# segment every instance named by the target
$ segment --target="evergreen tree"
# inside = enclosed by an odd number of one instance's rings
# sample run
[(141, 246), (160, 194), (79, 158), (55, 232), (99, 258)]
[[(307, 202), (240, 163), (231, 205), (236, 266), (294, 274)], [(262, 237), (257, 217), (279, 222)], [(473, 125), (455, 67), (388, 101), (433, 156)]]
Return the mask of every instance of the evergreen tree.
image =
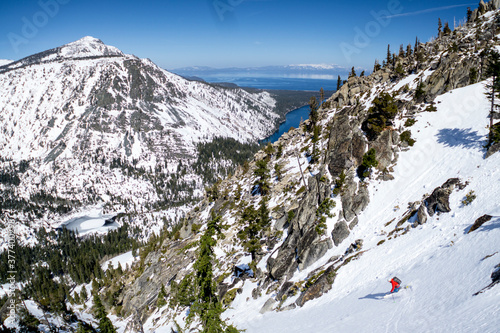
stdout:
[(392, 57), (390, 49), (390, 43), (387, 48), (386, 63), (386, 64), (388, 67), (391, 62), (392, 64)]
[(111, 321), (107, 316), (106, 311), (98, 294), (96, 293), (93, 298), (94, 304), (94, 308), (93, 308), (95, 316), (99, 321), (99, 332), (102, 333), (116, 333), (116, 329), (113, 325)]
[(256, 211), (252, 204), (250, 204), (242, 211), (240, 223), (243, 223), (245, 226), (237, 235), (242, 242), (244, 249), (250, 253), (252, 257), (252, 261), (256, 260), (257, 253), (261, 250), (261, 245), (260, 240), (268, 229), (270, 221), (269, 211), (267, 207), (267, 200), (264, 196), (260, 202), (259, 207)]
[(394, 100), (394, 97), (389, 94), (384, 92), (377, 97), (373, 100), (373, 106), (369, 110), (369, 115), (367, 119), (362, 123), (362, 128), (366, 133), (369, 140), (373, 140), (377, 138), (380, 133), (389, 126), (392, 126), (392, 121), (395, 117), (397, 113), (397, 106)]
[(258, 186), (259, 190), (259, 193), (264, 196), (268, 193), (270, 189), (269, 178), (270, 178), (267, 160), (265, 159), (261, 159), (256, 162), (256, 170), (254, 171), (254, 175), (257, 176), (257, 179), (253, 186)]
[(342, 85), (342, 81), (340, 75), (338, 75), (337, 84), (337, 91), (340, 90), (340, 89)]
[(497, 112), (495, 111), (499, 108), (498, 99), (500, 99), (500, 55), (497, 51), (489, 50), (488, 55), (488, 65), (486, 69), (486, 76), (491, 78), (491, 82), (487, 83), (486, 87), (487, 89), (486, 95), (490, 103), (490, 112), (489, 116), (490, 120), (489, 129), (489, 138), (487, 146), (489, 146), (499, 140), (496, 140), (497, 135), (496, 131), (494, 127), (494, 117)]
[(197, 254), (197, 259), (193, 267), (195, 274), (194, 280), (197, 287), (197, 292), (194, 304), (191, 308), (190, 316), (195, 313), (200, 319), (203, 327), (203, 333), (215, 333), (237, 331), (233, 326), (227, 327), (220, 317), (223, 311), (220, 303), (216, 294), (216, 285), (213, 273), (213, 262), (215, 259), (213, 248), (216, 244), (214, 237), (221, 234), (220, 225), (221, 221), (221, 217), (212, 212), (211, 219), (207, 224), (207, 229), (200, 239), (200, 243)]
[(164, 285), (162, 284), (160, 291), (158, 295), (156, 306), (159, 308), (160, 308), (167, 304), (166, 299), (167, 296)]
[(416, 37), (415, 42), (414, 48), (414, 52), (415, 54), (418, 50), (420, 45), (420, 41), (419, 41), (418, 37)]
[(471, 23), (472, 17), (472, 12), (471, 7), (468, 7), (467, 10), (467, 23)]
[(378, 59), (375, 59), (374, 68), (373, 67), (373, 72), (375, 72), (381, 69), (381, 66)]
[(362, 164), (358, 167), (357, 172), (358, 176), (362, 179), (363, 179), (370, 176), (372, 167), (376, 167), (378, 166), (378, 162), (376, 159), (376, 151), (374, 148), (370, 148), (367, 153), (365, 153), (362, 160)]
[(401, 44), (399, 50), (399, 52), (398, 57), (400, 58), (404, 58), (405, 55), (404, 46), (405, 45)]
[(350, 73), (348, 78), (355, 77), (358, 75), (356, 74), (354, 66), (353, 66)]
[(320, 103), (323, 103), (325, 95), (324, 92), (324, 90), (321, 86), (320, 93)]
[(309, 117), (311, 122), (311, 126), (310, 130), (312, 130), (317, 123), (318, 119), (318, 104), (317, 100), (315, 96), (311, 96), (309, 104), (310, 108), (310, 112)]
[(365, 75), (365, 71), (364, 70), (360, 73), (360, 77), (364, 77)]
[(314, 126), (312, 139), (313, 147), (310, 164), (311, 163), (316, 163), (318, 160), (319, 162), (320, 155), (319, 150), (317, 146), (320, 136), (321, 128), (319, 125), (315, 125), (317, 126)]
[(440, 37), (442, 32), (442, 23), (441, 18), (438, 18), (438, 37)]
[(412, 47), (411, 44), (408, 44), (406, 50), (406, 57), (410, 57), (413, 53), (412, 51)]
[(445, 22), (444, 28), (443, 30), (443, 34), (447, 36), (448, 35), (450, 35), (452, 31), (449, 26), (448, 22)]

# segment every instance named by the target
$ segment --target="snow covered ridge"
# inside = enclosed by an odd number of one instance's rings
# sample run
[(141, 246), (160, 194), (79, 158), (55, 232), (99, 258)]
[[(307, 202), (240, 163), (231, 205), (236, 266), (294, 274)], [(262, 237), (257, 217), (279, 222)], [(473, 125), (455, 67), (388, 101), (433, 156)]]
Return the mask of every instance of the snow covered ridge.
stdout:
[(78, 40), (53, 49), (48, 50), (26, 57), (17, 61), (13, 61), (6, 67), (1, 69), (0, 72), (24, 67), (29, 65), (74, 59), (106, 57), (122, 57), (126, 55), (115, 47), (106, 45), (97, 38), (87, 36)]
[(1, 67), (13, 62), (13, 60), (0, 59), (0, 67)]

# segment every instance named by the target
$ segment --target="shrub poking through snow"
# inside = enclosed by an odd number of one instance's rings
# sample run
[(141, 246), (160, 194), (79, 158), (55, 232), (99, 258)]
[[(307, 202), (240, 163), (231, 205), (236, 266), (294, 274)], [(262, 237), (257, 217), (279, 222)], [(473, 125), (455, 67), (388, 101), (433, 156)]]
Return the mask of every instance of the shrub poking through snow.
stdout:
[(378, 166), (378, 162), (376, 159), (376, 152), (374, 148), (370, 148), (367, 153), (365, 153), (363, 157), (362, 164), (358, 167), (357, 172), (358, 175), (360, 179), (363, 179), (370, 176), (372, 167), (376, 167)]
[(401, 141), (407, 142), (409, 146), (413, 146), (416, 141), (415, 140), (411, 138), (411, 133), (408, 129), (400, 134), (400, 137)]
[(468, 192), (465, 197), (462, 201), (462, 204), (465, 206), (467, 206), (471, 204), (476, 198), (475, 192), (472, 190)]

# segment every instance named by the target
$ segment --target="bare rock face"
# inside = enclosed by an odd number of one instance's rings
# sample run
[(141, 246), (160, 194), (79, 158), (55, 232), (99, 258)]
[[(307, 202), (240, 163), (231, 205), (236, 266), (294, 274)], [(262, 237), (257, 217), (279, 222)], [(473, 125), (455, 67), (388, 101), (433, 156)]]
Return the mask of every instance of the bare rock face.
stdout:
[(358, 187), (358, 183), (354, 181), (352, 173), (346, 178), (346, 182), (344, 185), (344, 189), (341, 197), (342, 205), (343, 212), (342, 213), (345, 221), (350, 222), (361, 212), (368, 206), (369, 202), (369, 193), (367, 188), (363, 186)]
[(379, 163), (377, 167), (379, 170), (383, 170), (389, 166), (393, 161), (395, 154), (393, 147), (395, 145), (399, 142), (399, 138), (396, 131), (390, 130), (384, 130), (377, 139), (370, 143), (370, 148), (374, 148), (376, 152), (376, 158)]
[(343, 220), (336, 223), (332, 232), (332, 238), (335, 246), (337, 246), (345, 239), (349, 236), (349, 228), (347, 224), (344, 220)]
[(320, 235), (316, 230), (316, 211), (318, 206), (325, 198), (329, 197), (331, 192), (330, 187), (327, 183), (321, 181), (321, 173), (315, 177), (310, 179), (307, 193), (303, 200), (300, 202), (294, 218), (290, 223), (288, 230), (288, 236), (274, 258), (269, 258), (267, 262), (267, 267), (270, 277), (274, 280), (288, 280), (298, 268), (303, 269), (307, 267), (323, 256), (332, 245), (330, 240), (322, 240)]
[(308, 289), (303, 292), (297, 300), (296, 303), (298, 306), (302, 307), (307, 301), (321, 297), (325, 293), (330, 290), (335, 279), (335, 274), (334, 265), (330, 265), (325, 271)]
[(128, 323), (123, 333), (144, 333), (143, 326), (138, 314), (136, 313)]
[(340, 175), (342, 171), (358, 166), (362, 162), (362, 157), (366, 150), (366, 140), (362, 132), (353, 124), (351, 124), (349, 115), (345, 114), (337, 116), (334, 120), (328, 144), (328, 167), (332, 176), (336, 177)]
[(173, 242), (169, 244), (164, 244), (164, 253), (157, 251), (151, 252), (145, 259), (146, 267), (144, 271), (131, 285), (127, 286), (118, 301), (123, 304), (122, 313), (126, 316), (131, 314), (140, 313), (140, 317), (133, 319), (138, 322), (147, 319), (150, 311), (155, 305), (162, 284), (164, 285), (167, 293), (170, 292), (169, 282), (176, 277), (178, 273), (183, 271), (189, 264), (195, 261), (195, 252), (182, 250), (185, 246), (189, 244), (190, 240)]

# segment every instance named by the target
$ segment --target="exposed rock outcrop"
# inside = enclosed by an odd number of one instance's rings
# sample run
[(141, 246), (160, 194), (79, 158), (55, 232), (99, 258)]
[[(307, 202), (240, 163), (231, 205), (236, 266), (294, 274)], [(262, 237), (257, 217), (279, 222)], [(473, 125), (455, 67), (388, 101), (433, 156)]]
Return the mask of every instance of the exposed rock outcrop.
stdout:
[(441, 186), (435, 189), (429, 197), (424, 200), (429, 216), (433, 216), (437, 212), (450, 212), (451, 210), (449, 203), (449, 197), (452, 192), (455, 188), (461, 184), (459, 178), (450, 178)]
[(301, 307), (308, 301), (320, 297), (325, 293), (331, 289), (335, 279), (336, 274), (335, 273), (335, 269), (334, 265), (330, 265), (324, 272), (311, 286), (300, 295), (296, 302), (297, 305)]
[(485, 214), (477, 219), (471, 227), (468, 232), (469, 233), (470, 233), (476, 230), (484, 224), (492, 219), (492, 216)]

